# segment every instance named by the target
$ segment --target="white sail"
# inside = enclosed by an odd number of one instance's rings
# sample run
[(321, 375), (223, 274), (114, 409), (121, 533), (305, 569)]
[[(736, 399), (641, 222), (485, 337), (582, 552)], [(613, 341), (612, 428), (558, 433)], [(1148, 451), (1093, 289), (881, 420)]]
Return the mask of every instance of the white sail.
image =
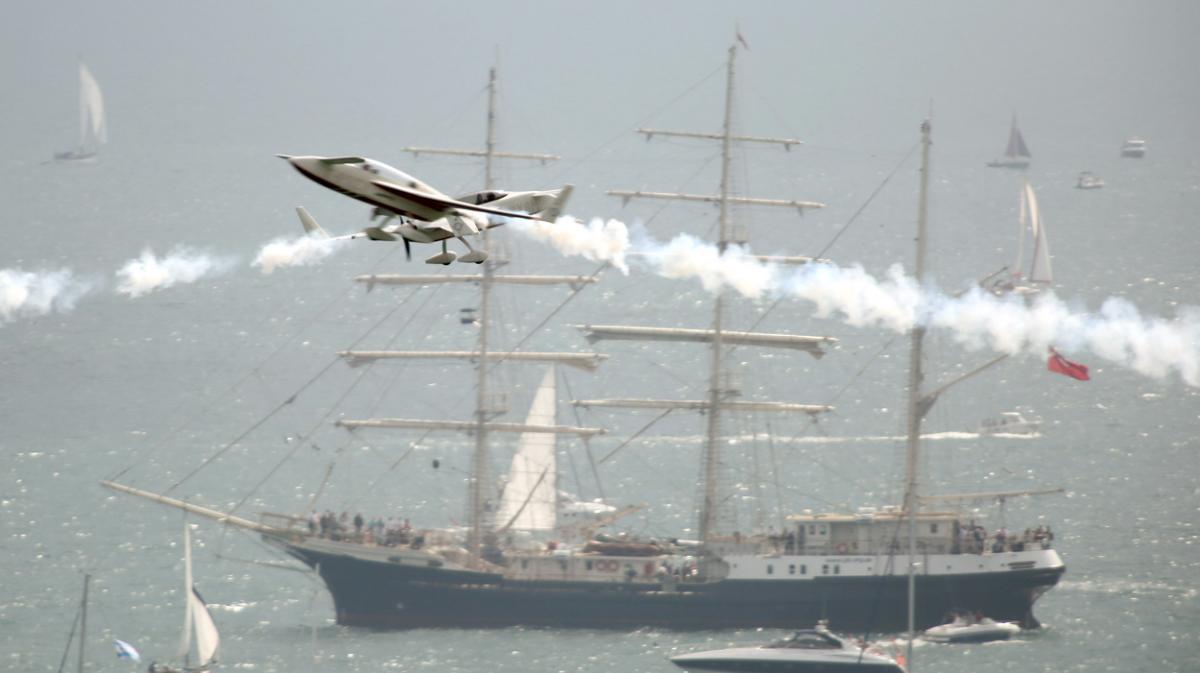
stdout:
[[(555, 529), (557, 504), (555, 435), (550, 433), (527, 433), (520, 435), (518, 449), (512, 460), (495, 524), (499, 528), (528, 531), (542, 531)], [(550, 367), (538, 388), (525, 425), (554, 425), (556, 415), (555, 370)]]
[(1006, 150), (1005, 155), (1010, 158), (1021, 157), (1030, 157), (1031, 155), (1019, 130), (1015, 115), (1013, 115), (1009, 141)]
[(1029, 275), (1029, 281), (1036, 283), (1052, 283), (1053, 279), (1050, 260), (1050, 254), (1044, 226), (1040, 219), (1036, 197), (1030, 184), (1026, 183), (1025, 188), (1025, 199), (1028, 205), (1030, 227), (1034, 243), (1034, 247), (1032, 255), (1032, 265)]
[(184, 591), (185, 601), (185, 617), (179, 652), (177, 658), (182, 661), (186, 658), (190, 650), (193, 619), (193, 612), (191, 608), (191, 596), (193, 584), (191, 544), (190, 530), (185, 522), (184, 535), (185, 565)]
[(193, 578), (190, 528), (185, 524), (184, 538), (185, 560), (185, 593), (186, 598), (184, 626), (178, 658), (186, 663), (194, 633), (198, 656), (198, 667), (204, 667), (212, 661), (219, 644), (219, 635), (205, 603), (195, 588)]
[(1009, 272), (1015, 281), (1020, 281), (1023, 274), (1023, 261), (1024, 245), (1028, 220), (1028, 194), (1025, 188), (1029, 183), (1025, 183), (1020, 192), (1020, 199), (1018, 223), (1018, 230), (1016, 256)]
[(82, 61), (79, 65), (80, 83), (80, 153), (96, 152), (101, 144), (107, 143), (107, 133), (103, 97), (98, 83)]
[(189, 610), (193, 623), (198, 656), (198, 667), (204, 667), (213, 661), (219, 645), (219, 635), (206, 604), (193, 585), (189, 593)]

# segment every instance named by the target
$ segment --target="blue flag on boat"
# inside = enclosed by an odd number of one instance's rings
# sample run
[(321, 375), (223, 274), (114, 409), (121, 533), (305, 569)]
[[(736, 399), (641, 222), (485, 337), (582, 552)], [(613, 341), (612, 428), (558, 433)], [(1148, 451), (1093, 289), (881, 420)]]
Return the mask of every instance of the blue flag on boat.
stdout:
[(117, 658), (122, 659), (128, 659), (135, 662), (140, 662), (140, 654), (133, 646), (128, 643), (118, 639), (114, 639), (114, 645), (116, 650)]

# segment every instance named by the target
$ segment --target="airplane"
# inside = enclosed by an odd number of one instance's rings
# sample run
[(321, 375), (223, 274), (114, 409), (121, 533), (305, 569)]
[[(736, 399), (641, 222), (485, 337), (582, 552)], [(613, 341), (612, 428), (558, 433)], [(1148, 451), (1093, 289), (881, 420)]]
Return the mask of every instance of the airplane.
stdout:
[[(488, 258), (487, 251), (474, 249), (464, 237), (505, 223), (500, 218), (517, 218), (553, 222), (561, 213), (572, 191), (571, 184), (556, 190), (514, 192), (499, 190), (486, 190), (452, 198), (412, 176), (384, 163), (359, 156), (323, 157), (278, 154), (304, 176), (331, 190), (372, 205), (371, 221), (382, 218), (382, 222), (351, 234), (331, 237), (304, 208), (296, 208), (303, 227), (310, 235), (343, 240), (361, 238), (382, 241), (403, 241), (407, 257), (411, 259), (411, 243), (442, 243), (442, 252), (426, 259), (426, 263), (448, 265), (455, 261), (480, 264)], [(461, 256), (446, 249), (449, 238), (456, 238), (468, 247), (468, 253)]]

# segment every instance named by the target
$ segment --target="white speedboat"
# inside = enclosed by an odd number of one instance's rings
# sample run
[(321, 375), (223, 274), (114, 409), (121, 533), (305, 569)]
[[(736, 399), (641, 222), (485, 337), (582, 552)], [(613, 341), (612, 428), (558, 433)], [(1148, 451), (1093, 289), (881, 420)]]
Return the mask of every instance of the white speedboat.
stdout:
[(1104, 180), (1087, 171), (1083, 171), (1079, 175), (1076, 186), (1077, 189), (1098, 189), (1105, 186)]
[(996, 622), (986, 617), (975, 618), (958, 614), (952, 622), (928, 629), (923, 633), (922, 638), (928, 642), (941, 643), (978, 643), (1010, 639), (1014, 635), (1020, 632), (1020, 626), (1009, 622)]
[(986, 419), (981, 422), (979, 429), (980, 435), (996, 435), (1000, 434), (1011, 435), (1037, 435), (1041, 421), (1039, 418), (1027, 419), (1018, 411), (1003, 412), (1000, 416)]
[(903, 673), (904, 669), (892, 658), (873, 648), (862, 648), (846, 642), (831, 633), (821, 624), (814, 629), (798, 631), (789, 638), (764, 646), (721, 649), (676, 656), (671, 658), (672, 663), (688, 671), (714, 671), (731, 672), (752, 671), (758, 673), (821, 673), (835, 670), (841, 673)]
[(1125, 141), (1121, 151), (1121, 156), (1129, 158), (1143, 158), (1146, 152), (1146, 140), (1136, 137), (1132, 137)]

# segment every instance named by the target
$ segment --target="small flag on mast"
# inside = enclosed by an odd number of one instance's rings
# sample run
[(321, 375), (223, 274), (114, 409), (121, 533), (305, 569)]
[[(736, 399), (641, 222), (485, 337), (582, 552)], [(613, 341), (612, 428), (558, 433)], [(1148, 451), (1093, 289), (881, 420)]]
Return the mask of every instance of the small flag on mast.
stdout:
[(748, 43), (740, 32), (740, 26), (735, 28), (735, 33), (737, 41), (741, 43), (746, 50), (750, 50)]
[(1050, 355), (1047, 362), (1047, 370), (1067, 376), (1078, 380), (1085, 381), (1090, 380), (1089, 371), (1088, 366), (1068, 360), (1060, 354), (1051, 346), (1049, 350)]

